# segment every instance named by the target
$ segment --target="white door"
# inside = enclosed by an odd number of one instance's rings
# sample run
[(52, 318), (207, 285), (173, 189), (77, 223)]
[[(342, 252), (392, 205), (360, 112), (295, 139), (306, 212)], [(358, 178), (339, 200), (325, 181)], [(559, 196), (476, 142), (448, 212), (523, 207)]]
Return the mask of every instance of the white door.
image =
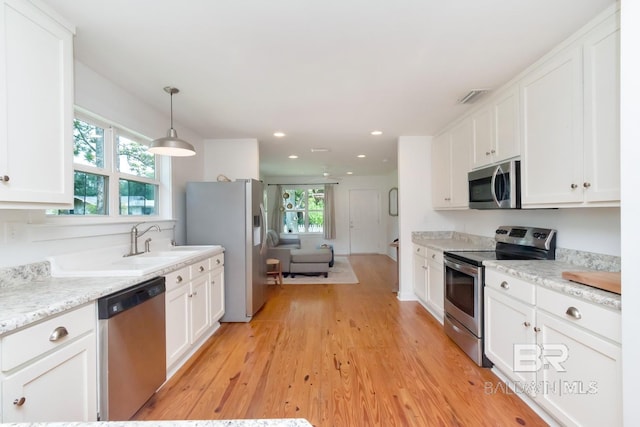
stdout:
[(376, 190), (358, 190), (350, 190), (349, 197), (350, 221), (350, 253), (379, 253), (380, 230), (380, 193)]

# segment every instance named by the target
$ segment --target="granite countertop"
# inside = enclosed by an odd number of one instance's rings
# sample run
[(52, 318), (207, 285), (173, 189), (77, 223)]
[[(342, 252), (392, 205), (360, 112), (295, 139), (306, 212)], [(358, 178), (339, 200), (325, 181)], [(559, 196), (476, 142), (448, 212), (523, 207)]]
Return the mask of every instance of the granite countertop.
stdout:
[(562, 261), (553, 260), (513, 261), (492, 261), (494, 260), (482, 263), (488, 268), (493, 268), (499, 271), (560, 292), (564, 293), (601, 305), (617, 310), (621, 310), (621, 296), (617, 294), (574, 282), (566, 280), (561, 277), (563, 271), (594, 271), (593, 269), (583, 266), (577, 265)]
[(151, 278), (161, 276), (217, 254), (223, 252), (223, 247), (218, 250), (211, 251), (195, 256), (166, 268), (160, 269), (144, 276), (104, 277), (81, 277), (55, 278), (48, 275), (47, 263), (40, 263), (29, 266), (33, 270), (46, 273), (33, 275), (32, 279), (25, 269), (10, 269), (12, 277), (1, 277), (0, 290), (0, 336), (27, 325), (74, 308), (121, 290)]
[(2, 426), (11, 427), (145, 427), (149, 426), (168, 427), (311, 427), (311, 425), (306, 419), (266, 419), (244, 420), (208, 420), (186, 421), (123, 421), (101, 422), (51, 422), (29, 423), (12, 423), (2, 424)]
[(495, 240), (491, 238), (456, 232), (412, 232), (412, 242), (419, 245), (438, 250), (445, 251), (463, 251), (486, 250), (491, 250), (495, 249)]
[[(556, 260), (504, 261), (483, 261), (485, 266), (557, 291), (617, 310), (621, 310), (621, 295), (566, 280), (561, 277), (563, 271), (620, 271), (620, 257), (611, 256), (560, 248), (556, 248)], [(452, 231), (412, 232), (412, 242), (419, 245), (434, 249), (445, 251), (456, 251), (489, 250), (495, 249), (495, 240), (491, 238)]]

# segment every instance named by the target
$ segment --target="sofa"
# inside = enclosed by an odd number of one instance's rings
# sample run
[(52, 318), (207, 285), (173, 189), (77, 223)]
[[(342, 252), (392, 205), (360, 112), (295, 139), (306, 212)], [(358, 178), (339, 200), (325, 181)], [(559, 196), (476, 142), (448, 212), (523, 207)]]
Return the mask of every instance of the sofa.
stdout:
[(268, 230), (266, 235), (267, 251), (267, 258), (274, 258), (280, 260), (281, 269), (283, 273), (290, 273), (291, 253), (292, 250), (296, 250), (301, 248), (300, 238), (294, 237), (289, 237), (281, 238), (275, 230)]

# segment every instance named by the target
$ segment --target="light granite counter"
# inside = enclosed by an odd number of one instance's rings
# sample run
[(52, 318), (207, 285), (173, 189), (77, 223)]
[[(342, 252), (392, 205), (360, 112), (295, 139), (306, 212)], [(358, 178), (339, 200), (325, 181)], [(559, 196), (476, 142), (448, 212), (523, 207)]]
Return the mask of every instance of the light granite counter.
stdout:
[(36, 263), (21, 267), (9, 268), (0, 270), (0, 335), (4, 334), (59, 313), (69, 310), (131, 286), (151, 278), (164, 275), (168, 273), (223, 252), (224, 248), (218, 246), (218, 249), (204, 252), (200, 255), (195, 256), (166, 268), (160, 269), (146, 276), (126, 277), (86, 277), (54, 278), (49, 276), (48, 263)]
[(495, 249), (495, 239), (486, 237), (450, 231), (431, 231), (429, 232), (412, 232), (412, 242), (419, 245), (438, 250), (445, 251), (462, 251), (485, 250), (491, 250)]
[(65, 423), (59, 422), (21, 423), (12, 423), (0, 424), (5, 427), (148, 427), (152, 426), (156, 427), (311, 427), (312, 425), (305, 419), (266, 419), (244, 420), (207, 420), (185, 421), (127, 421), (99, 422), (69, 422)]
[(593, 269), (563, 261), (552, 260), (514, 261), (484, 261), (483, 264), (488, 268), (493, 268), (499, 271), (524, 280), (564, 293), (598, 304), (609, 307), (613, 309), (621, 310), (621, 296), (617, 294), (570, 281), (566, 280), (561, 277), (563, 271), (593, 271)]
[[(485, 266), (534, 283), (542, 286), (621, 311), (621, 295), (566, 280), (561, 277), (562, 271), (620, 271), (620, 257), (560, 248), (556, 248), (556, 260), (506, 261), (483, 261)], [(438, 250), (451, 251), (495, 250), (495, 240), (491, 238), (452, 231), (412, 232), (412, 242), (419, 245)]]

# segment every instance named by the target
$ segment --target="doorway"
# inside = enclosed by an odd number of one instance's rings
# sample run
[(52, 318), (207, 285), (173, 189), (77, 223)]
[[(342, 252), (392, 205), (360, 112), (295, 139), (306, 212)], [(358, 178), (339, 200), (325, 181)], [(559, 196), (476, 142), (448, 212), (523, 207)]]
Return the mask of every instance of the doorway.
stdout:
[(378, 190), (357, 189), (349, 191), (349, 216), (350, 238), (350, 254), (360, 254), (379, 253), (380, 235), (381, 231), (380, 226), (380, 194)]

